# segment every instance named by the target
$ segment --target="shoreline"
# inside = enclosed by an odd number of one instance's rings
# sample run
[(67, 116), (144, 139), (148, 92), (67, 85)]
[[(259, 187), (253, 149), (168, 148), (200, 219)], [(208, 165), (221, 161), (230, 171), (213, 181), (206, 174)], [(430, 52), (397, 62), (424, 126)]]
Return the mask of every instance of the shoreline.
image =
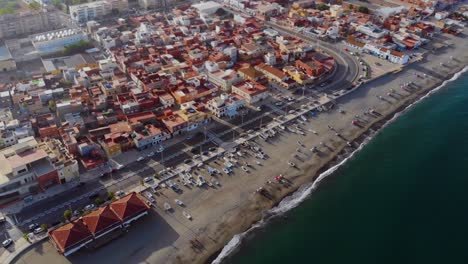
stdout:
[[(47, 263), (52, 260), (56, 263), (88, 263), (90, 256), (104, 263), (112, 263), (125, 260), (129, 263), (211, 263), (222, 254), (229, 256), (233, 252), (226, 249), (237, 249), (246, 233), (254, 232), (270, 219), (295, 207), (306, 198), (337, 169), (341, 163), (347, 160), (388, 124), (413, 104), (433, 91), (466, 67), (468, 60), (463, 43), (463, 38), (457, 38), (458, 43), (441, 51), (430, 53), (420, 62), (409, 65), (402, 72), (389, 74), (370, 81), (341, 98), (336, 99), (338, 107), (345, 110), (345, 115), (334, 109), (309, 118), (302, 127), (315, 130), (317, 134), (308, 133), (304, 136), (284, 131), (267, 143), (257, 138), (257, 142), (270, 157), (258, 165), (252, 166), (250, 173), (245, 173), (237, 166), (234, 174), (229, 176), (225, 175), (218, 177), (223, 187), (217, 188), (198, 188), (184, 189), (183, 194), (178, 195), (167, 189), (161, 190), (161, 199), (171, 200), (175, 198), (182, 200), (187, 205), (186, 209), (193, 217), (193, 221), (186, 220), (178, 207), (173, 213), (167, 213), (160, 205), (156, 206), (148, 219), (136, 226), (127, 239), (116, 241), (96, 251), (83, 251), (66, 258), (57, 254), (53, 247), (47, 242), (40, 244), (16, 259), (16, 263)], [(416, 83), (410, 91), (397, 90), (396, 97), (386, 97), (386, 100), (379, 100), (378, 95), (385, 95), (386, 91), (410, 80)], [(307, 146), (298, 159), (293, 161), (298, 165), (295, 169), (286, 165), (286, 161), (291, 153), (296, 153), (298, 139)], [(367, 115), (362, 116), (364, 122), (360, 128), (350, 124), (355, 114), (361, 114), (364, 110), (372, 108), (382, 115), (377, 116)], [(291, 184), (286, 185), (267, 182), (282, 173)], [(262, 185), (271, 195), (270, 199), (255, 193), (256, 189)], [(202, 250), (194, 250), (189, 242), (196, 238), (203, 246)], [(414, 72), (424, 72), (428, 74), (428, 78), (414, 78)], [(337, 136), (327, 128), (327, 124), (334, 126), (341, 136)], [(307, 150), (316, 145), (321, 153), (313, 154)], [(239, 158), (242, 162), (254, 158), (247, 153), (247, 157)], [(448, 55), (452, 55), (458, 59), (447, 62)], [(447, 63), (447, 67), (438, 67), (441, 62)], [(209, 166), (220, 167), (212, 161)], [(353, 142), (351, 149), (345, 142)], [(325, 145), (318, 144), (324, 141)]]
[[(434, 92), (445, 83), (453, 79), (456, 74), (466, 74), (467, 66), (458, 69), (450, 73), (445, 80), (440, 80), (430, 85), (429, 87), (415, 93), (406, 99), (406, 101), (390, 112), (385, 114), (381, 118), (376, 120), (366, 127), (363, 131), (350, 141), (351, 143), (361, 145), (369, 142), (388, 125), (402, 114)], [(351, 152), (347, 152), (346, 145), (339, 149), (337, 153), (314, 173), (310, 182), (303, 183), (287, 193), (278, 200), (272, 207), (268, 208), (268, 211), (273, 210), (279, 206), (285, 200), (304, 189), (307, 184), (314, 185), (319, 184), (331, 177), (325, 177), (320, 180), (319, 177), (324, 173), (338, 165), (344, 165), (343, 161), (351, 158), (353, 154), (357, 153), (363, 149), (364, 145), (355, 149)], [(209, 256), (203, 263), (210, 263), (215, 264), (220, 263), (238, 250), (243, 238), (242, 237), (238, 244), (219, 260), (218, 258), (224, 249), (228, 245), (231, 240), (221, 248)], [(262, 227), (274, 218), (280, 216), (280, 214), (275, 214), (260, 218), (259, 220), (253, 221), (251, 226), (247, 229), (240, 233), (234, 235), (249, 235), (257, 229)], [(308, 174), (309, 170), (313, 170), (313, 165), (308, 165), (304, 170), (304, 177), (310, 177)], [(379, 79), (373, 79), (365, 85), (367, 85)], [(335, 170), (326, 175), (333, 176)], [(301, 201), (296, 205), (300, 205)], [(293, 208), (289, 208), (288, 211)]]

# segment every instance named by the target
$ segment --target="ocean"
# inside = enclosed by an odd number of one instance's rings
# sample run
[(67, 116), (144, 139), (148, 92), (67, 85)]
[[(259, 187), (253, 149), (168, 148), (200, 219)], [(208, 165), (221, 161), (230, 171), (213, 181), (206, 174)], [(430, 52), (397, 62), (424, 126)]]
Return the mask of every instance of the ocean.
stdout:
[(369, 264), (420, 263), (428, 264), (453, 263), (468, 263), (468, 73), (461, 76), (407, 111), (378, 134), (361, 150), (320, 183), (309, 196), (307, 191), (301, 195), (307, 197), (300, 205), (269, 221), (243, 237), (237, 250), (221, 262), (229, 264), (318, 263), (323, 264), (334, 263), (338, 264), (349, 263)]

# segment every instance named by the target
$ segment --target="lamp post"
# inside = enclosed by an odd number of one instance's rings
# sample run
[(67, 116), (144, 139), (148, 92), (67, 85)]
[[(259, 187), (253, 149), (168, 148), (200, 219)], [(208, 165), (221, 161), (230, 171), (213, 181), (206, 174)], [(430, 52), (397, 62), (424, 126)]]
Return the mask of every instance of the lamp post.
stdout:
[(165, 169), (164, 160), (164, 148), (162, 144), (161, 144), (160, 148), (161, 146), (161, 164), (163, 167), (163, 169)]

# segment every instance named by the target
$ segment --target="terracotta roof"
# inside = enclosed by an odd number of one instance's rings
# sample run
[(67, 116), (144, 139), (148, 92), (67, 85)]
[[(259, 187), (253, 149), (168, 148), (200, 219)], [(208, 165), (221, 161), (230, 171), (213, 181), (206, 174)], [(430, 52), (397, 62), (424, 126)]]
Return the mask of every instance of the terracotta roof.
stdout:
[(144, 201), (137, 193), (134, 192), (110, 204), (109, 206), (119, 219), (123, 221), (135, 216), (149, 209), (149, 207)]
[(71, 249), (76, 245), (83, 243), (85, 241), (93, 238), (91, 232), (87, 228), (81, 219), (79, 219), (64, 225), (52, 231), (50, 231), (50, 235), (59, 249), (63, 253)]
[(347, 40), (347, 42), (351, 44), (352, 45), (359, 47), (361, 47), (361, 48), (365, 46), (365, 44), (356, 40), (354, 37), (348, 37)]
[(401, 58), (405, 56), (405, 55), (404, 53), (393, 50), (391, 50), (390, 53), (395, 56), (400, 57), (401, 57)]
[(95, 235), (100, 232), (116, 224), (120, 223), (120, 220), (114, 212), (107, 206), (98, 209), (84, 216), (83, 217), (83, 221), (91, 233)]

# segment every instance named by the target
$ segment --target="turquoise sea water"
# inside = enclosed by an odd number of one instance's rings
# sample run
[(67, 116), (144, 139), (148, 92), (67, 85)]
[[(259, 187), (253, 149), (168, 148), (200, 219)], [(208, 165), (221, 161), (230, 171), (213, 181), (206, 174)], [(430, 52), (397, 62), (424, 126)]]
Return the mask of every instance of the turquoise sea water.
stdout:
[(223, 262), (231, 264), (314, 263), (352, 263), (367, 264), (422, 263), (426, 264), (457, 263), (468, 263), (468, 73), (455, 80), (437, 93), (418, 104), (379, 134), (360, 152), (320, 186), (304, 203), (286, 214), (286, 219), (280, 218), (273, 221), (243, 242), (238, 252)]

